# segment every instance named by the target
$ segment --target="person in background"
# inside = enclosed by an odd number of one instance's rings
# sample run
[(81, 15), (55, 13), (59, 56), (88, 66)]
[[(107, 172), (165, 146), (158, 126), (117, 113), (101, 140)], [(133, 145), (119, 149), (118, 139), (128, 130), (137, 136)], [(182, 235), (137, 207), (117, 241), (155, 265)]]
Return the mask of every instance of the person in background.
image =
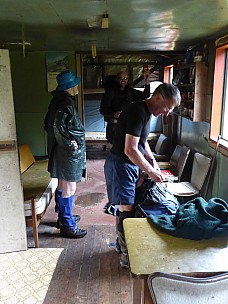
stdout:
[(109, 143), (113, 145), (113, 140), (116, 124), (121, 113), (126, 107), (128, 105), (132, 102), (143, 100), (150, 96), (150, 76), (149, 71), (145, 71), (143, 75), (145, 80), (145, 87), (144, 91), (140, 91), (136, 89), (132, 88), (128, 82), (128, 76), (126, 72), (122, 71), (116, 75), (116, 81), (105, 90), (105, 93), (102, 99), (100, 106), (100, 112), (104, 117), (105, 121), (107, 122), (106, 131), (106, 138)]
[(77, 222), (81, 217), (72, 215), (72, 205), (76, 189), (76, 183), (80, 181), (85, 174), (86, 166), (86, 159), (85, 155), (86, 151), (85, 144), (85, 131), (76, 109), (76, 97), (78, 93), (78, 85), (81, 79), (69, 70), (65, 70), (56, 76), (58, 85), (56, 89), (53, 93), (53, 98), (49, 106), (44, 122), (44, 128), (48, 134), (48, 148), (47, 146), (49, 160), (48, 165), (48, 170), (52, 178), (58, 178), (58, 186), (55, 195), (56, 207), (55, 209), (58, 214), (58, 220), (57, 222), (60, 227), (60, 236), (68, 238), (81, 238), (88, 234), (86, 230), (81, 229), (77, 226)]
[(128, 258), (123, 227), (123, 222), (125, 218), (134, 217), (135, 184), (139, 176), (139, 169), (156, 182), (162, 182), (163, 178), (162, 174), (147, 141), (147, 138), (150, 131), (150, 121), (153, 114), (156, 117), (160, 115), (168, 115), (177, 106), (179, 106), (181, 98), (178, 88), (173, 85), (164, 83), (158, 86), (151, 97), (146, 100), (130, 104), (122, 113), (117, 123), (116, 128), (113, 145), (107, 158), (104, 165), (104, 169), (108, 199), (119, 207), (116, 214), (117, 241), (117, 252), (121, 253), (120, 258), (120, 263), (121, 267), (128, 268)]

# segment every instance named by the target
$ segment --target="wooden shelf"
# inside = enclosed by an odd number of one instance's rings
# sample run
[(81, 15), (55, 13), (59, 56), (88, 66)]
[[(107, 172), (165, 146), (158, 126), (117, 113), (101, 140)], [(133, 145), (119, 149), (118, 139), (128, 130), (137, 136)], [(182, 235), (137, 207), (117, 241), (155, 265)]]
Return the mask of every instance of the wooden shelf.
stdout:
[[(194, 81), (193, 83), (177, 83), (176, 85), (179, 89), (182, 95), (182, 99), (181, 104), (182, 107), (188, 107), (187, 103), (192, 103), (192, 107), (193, 113), (192, 118), (187, 115), (185, 116), (181, 114), (184, 117), (190, 119), (195, 122), (205, 121), (205, 114), (206, 94), (207, 68), (204, 62), (195, 62), (190, 64), (184, 65), (176, 68), (177, 74), (180, 74), (180, 82), (182, 81), (185, 82), (188, 78), (191, 73), (191, 69), (194, 68), (194, 78), (193, 76)], [(187, 98), (186, 94), (193, 94), (192, 100)], [(179, 72), (181, 70), (185, 70), (187, 71)]]
[(97, 88), (95, 89), (84, 89), (84, 94), (101, 94), (105, 92), (104, 89), (105, 88)]

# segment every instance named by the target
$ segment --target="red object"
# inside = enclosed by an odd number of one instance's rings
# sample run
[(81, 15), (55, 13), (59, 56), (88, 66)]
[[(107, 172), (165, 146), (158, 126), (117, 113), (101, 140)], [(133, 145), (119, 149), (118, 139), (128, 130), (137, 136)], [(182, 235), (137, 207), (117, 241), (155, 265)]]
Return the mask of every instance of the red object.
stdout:
[(166, 169), (167, 170), (163, 170), (162, 168), (161, 173), (166, 176), (172, 176), (170, 177), (175, 176), (171, 171)]

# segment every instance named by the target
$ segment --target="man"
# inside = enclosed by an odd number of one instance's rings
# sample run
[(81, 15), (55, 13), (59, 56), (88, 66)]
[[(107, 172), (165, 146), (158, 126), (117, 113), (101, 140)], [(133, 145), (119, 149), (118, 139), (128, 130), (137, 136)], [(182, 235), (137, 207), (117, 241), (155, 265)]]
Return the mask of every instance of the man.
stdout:
[(120, 259), (120, 265), (128, 269), (128, 259), (123, 227), (123, 219), (134, 216), (135, 184), (139, 176), (139, 169), (144, 172), (152, 179), (157, 182), (163, 182), (162, 174), (158, 166), (147, 141), (147, 138), (150, 131), (150, 121), (153, 114), (156, 118), (159, 115), (168, 115), (177, 106), (179, 106), (181, 98), (178, 88), (173, 85), (164, 83), (158, 86), (151, 97), (146, 100), (130, 104), (121, 114), (118, 121), (114, 138), (114, 142), (105, 163), (104, 168), (107, 190), (109, 200), (118, 205), (118, 211), (116, 216), (117, 220), (117, 230), (118, 240), (120, 247), (121, 254)]
[(128, 76), (126, 72), (122, 71), (117, 74), (116, 79), (112, 86), (111, 86), (106, 90), (100, 106), (100, 112), (104, 117), (105, 121), (107, 122), (106, 131), (106, 135), (107, 141), (111, 144), (113, 144), (113, 140), (116, 124), (121, 113), (126, 107), (128, 105), (132, 102), (143, 100), (150, 96), (150, 78), (149, 71), (145, 71), (144, 74), (145, 83), (145, 87), (144, 91), (140, 91), (132, 88), (128, 82)]
[(53, 94), (54, 96), (50, 104), (45, 120), (45, 129), (48, 133), (48, 154), (49, 158), (48, 169), (52, 177), (58, 179), (58, 186), (55, 197), (56, 203), (56, 210), (58, 213), (60, 228), (60, 236), (68, 238), (82, 238), (87, 234), (86, 230), (78, 228), (77, 221), (80, 219), (78, 215), (76, 218), (72, 216), (72, 206), (74, 195), (76, 191), (76, 183), (81, 180), (82, 176), (85, 171), (86, 166), (85, 149), (85, 131), (79, 117), (76, 109), (75, 98), (78, 93), (78, 85), (81, 79), (75, 75), (71, 70), (66, 70), (57, 75), (57, 81), (58, 85), (56, 90)]

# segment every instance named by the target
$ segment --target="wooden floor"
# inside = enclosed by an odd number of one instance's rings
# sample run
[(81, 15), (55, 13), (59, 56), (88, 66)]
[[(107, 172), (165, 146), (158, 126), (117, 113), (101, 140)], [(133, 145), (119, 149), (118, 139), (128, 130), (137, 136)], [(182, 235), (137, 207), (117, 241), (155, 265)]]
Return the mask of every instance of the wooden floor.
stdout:
[[(93, 157), (91, 153), (87, 162), (88, 176), (88, 182), (78, 184), (76, 195), (76, 202), (73, 208), (73, 214), (81, 214), (81, 219), (79, 226), (87, 229), (87, 236), (81, 239), (64, 239), (59, 236), (59, 230), (55, 227), (56, 221), (56, 215), (54, 212), (54, 202), (52, 201), (39, 227), (39, 245), (43, 248), (64, 248), (58, 260), (47, 294), (43, 303), (48, 304), (56, 303), (61, 304), (77, 304), (81, 303), (106, 304), (128, 304), (132, 303), (132, 279), (130, 276), (129, 270), (123, 269), (119, 266), (119, 256), (115, 251), (116, 230), (115, 229), (115, 219), (112, 215), (105, 214), (103, 209), (104, 205), (107, 201), (107, 197), (103, 172), (104, 159), (107, 152), (103, 152), (103, 155)], [(31, 230), (28, 230), (28, 245), (33, 248), (33, 242)]]

